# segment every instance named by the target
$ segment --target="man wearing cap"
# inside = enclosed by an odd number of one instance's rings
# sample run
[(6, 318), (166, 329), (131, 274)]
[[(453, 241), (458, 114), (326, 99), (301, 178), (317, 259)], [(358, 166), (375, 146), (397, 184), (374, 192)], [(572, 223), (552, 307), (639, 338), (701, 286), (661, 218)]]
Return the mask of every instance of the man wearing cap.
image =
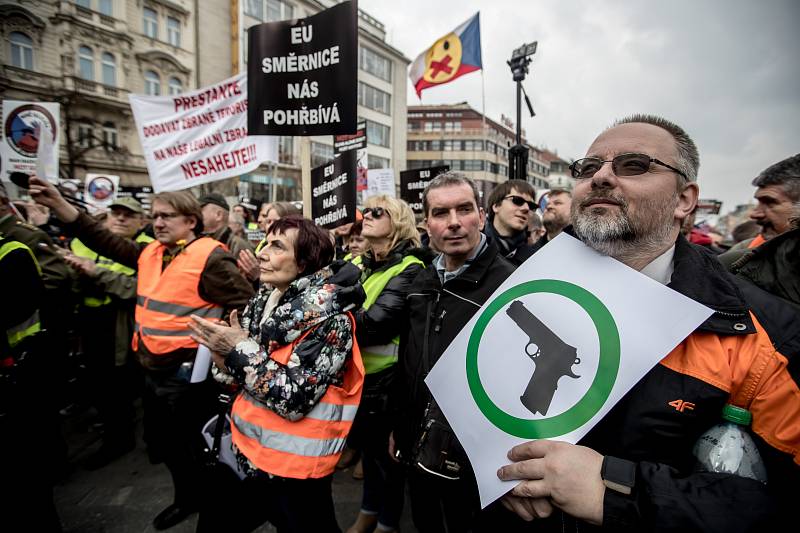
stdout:
[[(136, 270), (100, 255), (87, 246), (77, 237), (70, 242), (71, 253), (64, 258), (80, 275), (79, 286), (81, 301), (78, 318), (89, 374), (89, 384), (94, 402), (103, 425), (102, 446), (85, 462), (85, 467), (92, 470), (102, 467), (135, 447), (134, 425), (135, 414), (133, 402), (139, 388), (139, 372), (133, 361), (131, 346), (137, 285)], [(144, 209), (135, 198), (127, 197), (115, 200), (110, 206), (105, 225), (110, 232), (138, 243), (148, 243), (154, 240), (142, 232)]]
[(233, 257), (238, 258), (241, 251), (244, 250), (254, 251), (253, 246), (246, 240), (236, 235), (229, 226), (230, 208), (224, 197), (218, 193), (209, 193), (199, 199), (202, 211), (204, 231), (204, 235), (211, 237), (225, 244)]

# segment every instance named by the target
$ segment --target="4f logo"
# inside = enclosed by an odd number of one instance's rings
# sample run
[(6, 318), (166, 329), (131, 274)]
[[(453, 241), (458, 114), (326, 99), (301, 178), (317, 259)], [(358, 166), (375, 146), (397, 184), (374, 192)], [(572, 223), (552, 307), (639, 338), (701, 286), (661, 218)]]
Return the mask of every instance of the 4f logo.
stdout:
[(679, 399), (667, 403), (676, 410), (682, 413), (683, 412), (689, 410), (695, 410), (695, 403), (689, 402)]

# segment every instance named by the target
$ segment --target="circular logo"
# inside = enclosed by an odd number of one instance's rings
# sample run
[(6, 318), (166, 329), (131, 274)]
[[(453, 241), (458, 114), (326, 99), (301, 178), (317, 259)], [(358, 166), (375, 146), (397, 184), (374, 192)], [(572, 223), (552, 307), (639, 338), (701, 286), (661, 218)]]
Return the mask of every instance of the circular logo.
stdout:
[(442, 83), (448, 81), (454, 77), (457, 73), (461, 64), (462, 56), (462, 45), (459, 37), (455, 33), (451, 33), (436, 41), (432, 47), (427, 51), (425, 59), (426, 68), (423, 77), (425, 81), (432, 83)]
[(57, 129), (55, 120), (49, 111), (40, 105), (32, 104), (27, 104), (14, 109), (6, 119), (4, 130), (7, 141), (14, 151), (24, 157), (36, 157), (41, 135), (49, 135), (53, 142), (56, 142)]
[(94, 200), (101, 201), (109, 199), (115, 193), (115, 187), (113, 181), (107, 177), (103, 176), (97, 176), (92, 179), (87, 186), (87, 190)]
[[(551, 438), (569, 433), (587, 422), (598, 412), (609, 396), (617, 377), (620, 359), (620, 344), (619, 333), (612, 315), (598, 298), (583, 288), (568, 282), (557, 280), (536, 280), (520, 284), (507, 290), (490, 303), (478, 319), (468, 341), (466, 360), (466, 371), (470, 391), (478, 407), (490, 422), (500, 429), (519, 438), (532, 439)], [(478, 352), (483, 333), (495, 314), (516, 298), (532, 293), (552, 293), (572, 300), (588, 314), (596, 329), (599, 341), (600, 354), (597, 372), (587, 392), (567, 411), (551, 417), (539, 419), (524, 419), (506, 413), (493, 402), (482, 384), (478, 369)]]

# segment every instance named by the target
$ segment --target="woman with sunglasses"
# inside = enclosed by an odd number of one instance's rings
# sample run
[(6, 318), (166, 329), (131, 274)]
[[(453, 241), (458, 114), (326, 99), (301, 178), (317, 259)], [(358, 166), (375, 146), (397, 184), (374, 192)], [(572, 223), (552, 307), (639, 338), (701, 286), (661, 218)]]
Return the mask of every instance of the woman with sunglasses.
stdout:
[(349, 262), (331, 263), (334, 251), (329, 235), (311, 221), (298, 216), (286, 216), (272, 223), (259, 256), (261, 287), (245, 308), (240, 325), (234, 313), (229, 327), (193, 316), (192, 338), (211, 349), (214, 363), (225, 376), (214, 375), (220, 381), (233, 381), (242, 387), (231, 409), (231, 434), (238, 463), (247, 477), (231, 490), (209, 486), (211, 501), (202, 509), (197, 531), (251, 531), (268, 519), (280, 532), (338, 532), (331, 492), (331, 479), (358, 407), (365, 372), (353, 333), (355, 325), (351, 310), (359, 307), (365, 296), (358, 282), (361, 271)]
[(380, 532), (397, 530), (403, 505), (404, 491), (404, 479), (401, 465), (390, 458), (387, 451), (390, 428), (390, 417), (388, 411), (388, 397), (398, 359), (399, 327), (406, 297), (413, 280), (432, 259), (430, 250), (421, 249), (413, 212), (407, 203), (401, 200), (382, 195), (369, 198), (366, 203), (361, 234), (367, 240), (368, 248), (362, 259), (363, 274), (361, 280), (367, 297), (361, 310), (356, 312), (356, 336), (362, 353), (366, 374), (364, 392), (353, 430), (355, 443), (361, 448), (364, 477), (362, 506), (356, 521), (346, 533), (359, 533), (372, 532), (377, 527)]

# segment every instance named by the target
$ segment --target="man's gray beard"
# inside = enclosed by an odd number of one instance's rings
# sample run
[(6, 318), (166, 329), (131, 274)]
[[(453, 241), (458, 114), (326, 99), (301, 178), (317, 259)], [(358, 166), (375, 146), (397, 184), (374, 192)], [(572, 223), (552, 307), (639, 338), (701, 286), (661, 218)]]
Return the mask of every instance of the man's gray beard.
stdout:
[[(624, 201), (619, 207), (620, 212), (617, 217), (607, 208), (589, 208), (587, 212), (581, 212), (579, 203), (574, 203), (577, 207), (573, 214), (573, 229), (580, 240), (600, 253), (621, 260), (639, 256), (646, 256), (662, 248), (673, 229), (675, 223), (673, 214), (677, 196), (673, 196), (670, 202), (658, 202), (649, 198), (643, 202), (640, 212), (652, 214), (647, 220), (633, 221), (629, 215), (627, 205)], [(614, 199), (620, 201), (619, 197)]]

